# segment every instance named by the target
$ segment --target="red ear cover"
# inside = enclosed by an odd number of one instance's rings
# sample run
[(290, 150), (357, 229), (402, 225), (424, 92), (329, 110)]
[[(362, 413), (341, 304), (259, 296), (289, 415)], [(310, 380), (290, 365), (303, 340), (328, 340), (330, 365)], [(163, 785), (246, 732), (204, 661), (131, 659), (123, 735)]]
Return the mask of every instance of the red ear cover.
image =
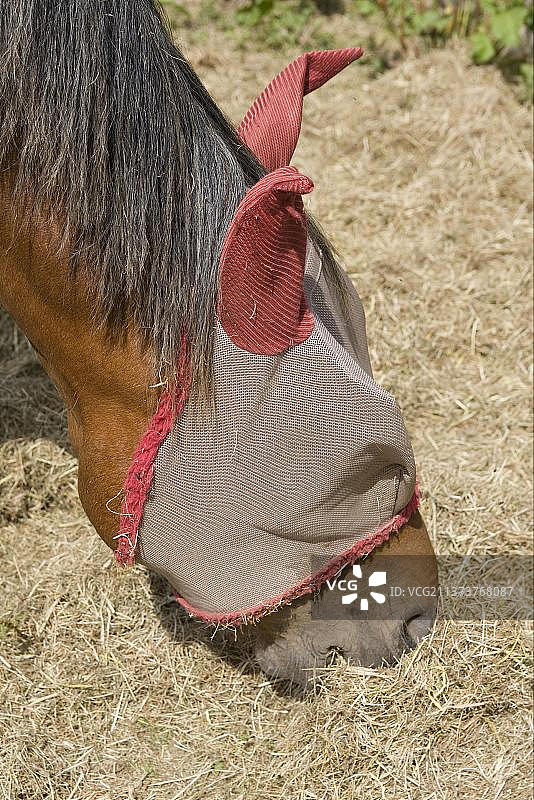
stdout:
[(301, 125), (303, 96), (318, 88), (344, 68), (362, 55), (360, 47), (340, 50), (311, 52), (301, 55), (274, 78), (249, 109), (238, 129), (239, 136), (269, 171), (247, 194), (239, 206), (226, 236), (220, 263), (219, 319), (228, 336), (236, 346), (253, 353), (274, 355), (306, 340), (313, 330), (314, 318), (306, 303), (303, 287), (307, 240), (306, 225), (301, 195), (312, 191), (313, 183), (289, 164), (298, 140)]
[(270, 171), (289, 164), (298, 141), (301, 126), (303, 97), (307, 94), (317, 89), (363, 54), (362, 48), (345, 48), (347, 49), (308, 52), (298, 57), (273, 79), (248, 110), (238, 129), (239, 136), (254, 153), (261, 163)]
[(313, 330), (314, 318), (307, 306), (303, 291), (303, 283), (306, 255), (307, 233), (301, 195), (313, 191), (313, 182), (292, 167), (282, 167), (265, 176), (248, 192), (238, 208), (227, 234), (221, 257), (219, 305), (218, 314), (222, 326), (234, 344), (248, 352), (269, 355), (280, 354), (290, 347), (306, 340)]

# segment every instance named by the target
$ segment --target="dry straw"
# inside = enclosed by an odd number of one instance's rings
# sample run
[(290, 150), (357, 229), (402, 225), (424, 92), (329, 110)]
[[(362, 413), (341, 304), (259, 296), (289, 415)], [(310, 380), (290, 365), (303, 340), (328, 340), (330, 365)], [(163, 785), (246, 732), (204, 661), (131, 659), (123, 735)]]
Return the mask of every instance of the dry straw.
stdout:
[[(323, 673), (324, 690), (309, 698), (266, 679), (247, 658), (247, 643), (207, 631), (180, 613), (160, 582), (139, 569), (118, 573), (84, 517), (75, 494), (75, 461), (66, 449), (60, 406), (10, 321), (3, 319), (0, 334), (0, 508), (2, 557), (0, 619), (0, 799), (5, 800), (224, 800), (377, 800), (525, 799), (530, 797), (529, 702), (530, 639), (524, 623), (439, 622), (433, 635), (396, 667), (374, 672), (338, 662)], [(531, 254), (530, 118), (493, 68), (473, 69), (462, 51), (450, 49), (407, 62), (372, 83), (358, 66), (309, 99), (301, 147), (294, 162), (317, 183), (311, 207), (333, 237), (354, 277), (368, 313), (369, 339), (378, 378), (399, 397), (415, 446), (423, 492), (423, 511), (436, 546), (443, 552), (522, 552), (530, 548), (530, 436), (531, 323), (529, 293)], [(229, 56), (214, 56), (211, 67), (199, 66), (216, 97), (236, 118), (284, 59), (276, 55), (245, 53), (238, 71)], [(228, 87), (227, 75), (245, 76)]]

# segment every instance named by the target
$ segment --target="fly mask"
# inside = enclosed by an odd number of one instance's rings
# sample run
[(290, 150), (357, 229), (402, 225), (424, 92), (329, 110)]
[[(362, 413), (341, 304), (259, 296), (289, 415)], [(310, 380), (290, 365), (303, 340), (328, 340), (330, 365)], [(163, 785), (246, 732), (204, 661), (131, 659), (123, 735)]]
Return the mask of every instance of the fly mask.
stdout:
[(361, 55), (360, 49), (308, 53), (295, 60), (268, 85), (245, 116), (237, 132), (268, 172), (244, 197), (227, 232), (220, 261), (220, 290), (214, 358), (215, 411), (204, 417), (186, 403), (187, 365), (182, 352), (179, 368), (182, 386), (174, 397), (164, 392), (158, 409), (135, 454), (125, 484), (116, 559), (127, 565), (136, 559), (167, 578), (182, 605), (204, 621), (237, 624), (251, 620), (317, 589), (342, 567), (372, 551), (405, 523), (418, 505), (413, 454), (399, 409), (393, 397), (372, 379), (362, 305), (349, 279), (341, 274), (342, 289), (333, 286), (322, 271), (320, 257), (308, 238), (302, 196), (314, 189), (311, 180), (289, 165), (300, 131), (303, 98)]

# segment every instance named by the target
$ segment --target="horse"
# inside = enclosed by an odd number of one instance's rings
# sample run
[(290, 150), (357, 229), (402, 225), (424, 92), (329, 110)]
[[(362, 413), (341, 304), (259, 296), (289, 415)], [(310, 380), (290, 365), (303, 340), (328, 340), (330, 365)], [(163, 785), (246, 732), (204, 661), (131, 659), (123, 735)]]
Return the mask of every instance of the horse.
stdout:
[[(245, 194), (266, 175), (263, 165), (237, 134), (174, 42), (160, 10), (154, 0), (74, 0), (67, 4), (54, 0), (13, 0), (0, 8), (0, 302), (24, 333), (66, 404), (69, 436), (78, 459), (78, 491), (83, 508), (99, 536), (111, 549), (117, 549), (117, 511), (113, 501), (124, 482), (137, 446), (161, 400), (162, 392), (176, 385), (176, 361), (186, 331), (190, 363), (190, 402), (198, 415), (209, 413), (213, 384), (213, 358), (221, 252), (228, 228)], [(388, 537), (365, 560), (378, 572), (394, 557), (415, 557), (414, 581), (435, 591), (388, 598), (388, 617), (368, 620), (349, 607), (333, 618), (327, 611), (332, 597), (322, 586), (256, 620), (255, 657), (266, 674), (303, 683), (336, 652), (366, 667), (394, 662), (426, 635), (432, 626), (436, 611), (437, 570), (431, 543), (420, 512), (416, 508), (399, 530)], [(334, 280), (340, 271), (327, 238), (309, 216), (308, 236)], [(338, 571), (338, 579), (346, 579), (356, 567), (349, 563)]]

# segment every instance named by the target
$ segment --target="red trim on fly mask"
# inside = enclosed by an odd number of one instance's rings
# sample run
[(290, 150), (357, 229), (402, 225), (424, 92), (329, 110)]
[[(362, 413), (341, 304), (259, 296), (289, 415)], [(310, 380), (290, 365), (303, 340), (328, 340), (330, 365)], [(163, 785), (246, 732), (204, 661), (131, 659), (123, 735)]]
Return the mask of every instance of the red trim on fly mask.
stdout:
[(185, 337), (183, 337), (178, 362), (178, 387), (174, 393), (167, 390), (162, 393), (157, 409), (133, 456), (123, 487), (124, 497), (121, 507), (119, 533), (115, 538), (119, 541), (114, 555), (117, 562), (124, 566), (130, 566), (134, 564), (139, 529), (148, 494), (152, 486), (155, 467), (154, 463), (160, 447), (173, 425), (175, 420), (183, 411), (188, 395), (191, 378), (190, 362)]
[(228, 232), (221, 257), (219, 307), (218, 312), (221, 324), (234, 344), (249, 352), (274, 356), (307, 339), (313, 330), (314, 318), (305, 301), (303, 287), (307, 234), (301, 194), (312, 191), (313, 183), (292, 167), (282, 167), (262, 178), (247, 194), (237, 210)]

